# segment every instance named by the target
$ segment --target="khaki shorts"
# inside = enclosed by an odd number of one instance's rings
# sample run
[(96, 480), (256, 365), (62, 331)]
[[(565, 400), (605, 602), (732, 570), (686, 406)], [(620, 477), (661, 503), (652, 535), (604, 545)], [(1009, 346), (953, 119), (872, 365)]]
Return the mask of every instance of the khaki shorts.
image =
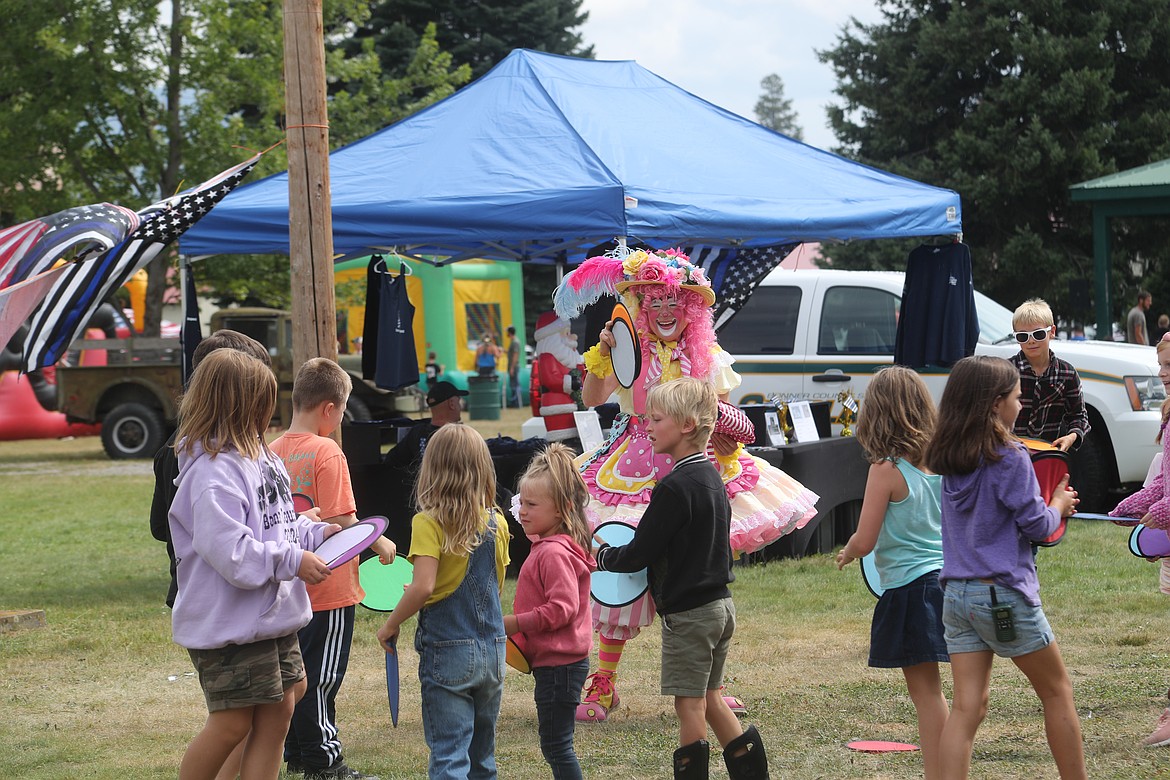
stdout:
[(305, 678), (305, 673), (297, 633), (283, 637), (259, 641), (243, 645), (232, 645), (209, 650), (188, 650), (199, 678), (209, 712), (282, 702), (285, 690)]
[(662, 619), (662, 646), (661, 691), (662, 695), (703, 698), (707, 691), (719, 689), (722, 685), (725, 664), (731, 639), (735, 629), (735, 608), (731, 598), (724, 598), (686, 611), (664, 615)]

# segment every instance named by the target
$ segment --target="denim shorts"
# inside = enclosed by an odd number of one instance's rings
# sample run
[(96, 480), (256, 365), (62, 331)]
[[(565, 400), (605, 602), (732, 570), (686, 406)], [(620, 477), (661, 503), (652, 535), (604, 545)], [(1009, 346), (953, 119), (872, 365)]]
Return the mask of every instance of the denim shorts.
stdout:
[(662, 616), (662, 648), (661, 695), (703, 698), (708, 690), (716, 690), (721, 687), (730, 641), (735, 629), (735, 609), (731, 598), (723, 598), (692, 609)]
[[(1002, 585), (993, 585), (977, 580), (949, 580), (945, 583), (943, 617), (947, 648), (950, 654), (991, 650), (998, 656), (1010, 658), (1030, 654), (1046, 647), (1054, 641), (1054, 635), (1041, 606), (1029, 605), (1018, 591)], [(997, 640), (992, 613), (991, 590), (994, 586), (998, 606), (1011, 606), (1016, 638), (1006, 642)]]
[(198, 674), (209, 712), (247, 707), (283, 701), (285, 690), (305, 678), (305, 674), (297, 633), (283, 637), (207, 650), (187, 650)]

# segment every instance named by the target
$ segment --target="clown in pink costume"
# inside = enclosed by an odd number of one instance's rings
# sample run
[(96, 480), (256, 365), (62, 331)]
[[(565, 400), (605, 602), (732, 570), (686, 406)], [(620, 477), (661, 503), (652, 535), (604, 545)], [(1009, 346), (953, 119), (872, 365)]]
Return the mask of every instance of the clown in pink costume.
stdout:
[[(593, 257), (569, 274), (556, 292), (555, 308), (560, 317), (571, 318), (605, 294), (619, 296), (632, 314), (642, 353), (641, 372), (629, 388), (621, 387), (613, 372), (609, 352), (615, 341), (609, 322), (601, 334), (599, 343), (584, 354), (586, 372), (581, 398), (589, 408), (604, 402), (616, 392), (621, 409), (606, 442), (596, 449), (585, 453), (577, 460), (591, 497), (586, 516), (592, 527), (614, 520), (636, 528), (656, 483), (674, 467), (668, 456), (656, 456), (642, 424), (646, 392), (655, 385), (683, 376), (702, 377), (714, 385), (721, 400), (720, 414), (707, 454), (722, 476), (732, 506), (731, 547), (737, 554), (756, 551), (804, 525), (815, 515), (816, 495), (777, 468), (745, 452), (744, 445), (753, 441), (753, 427), (740, 410), (726, 401), (741, 379), (732, 369), (733, 359), (717, 345), (710, 310), (716, 297), (702, 271), (678, 250), (630, 252), (623, 257)], [(634, 603), (618, 608), (592, 603), (594, 626), (599, 633), (599, 669), (589, 678), (577, 720), (602, 721), (617, 704), (616, 670), (624, 645), (654, 620), (654, 605), (648, 593)]]

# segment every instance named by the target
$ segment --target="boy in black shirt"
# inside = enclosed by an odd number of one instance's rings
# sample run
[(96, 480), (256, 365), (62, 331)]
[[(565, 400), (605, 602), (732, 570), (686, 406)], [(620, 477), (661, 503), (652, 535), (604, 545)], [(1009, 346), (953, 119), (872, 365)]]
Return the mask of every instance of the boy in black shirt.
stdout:
[(656, 454), (668, 456), (674, 467), (659, 481), (631, 542), (623, 547), (601, 546), (596, 552), (598, 571), (635, 572), (648, 567), (650, 588), (662, 620), (661, 693), (674, 696), (680, 727), (680, 748), (673, 753), (674, 778), (707, 779), (710, 747), (706, 739), (708, 723), (719, 740), (731, 780), (768, 777), (767, 760), (762, 740), (754, 725), (744, 731), (720, 693), (724, 667), (735, 624), (735, 611), (728, 585), (733, 579), (729, 538), (731, 509), (721, 478), (704, 453), (718, 414), (717, 396), (712, 385), (687, 376), (652, 388), (647, 397), (647, 432)]

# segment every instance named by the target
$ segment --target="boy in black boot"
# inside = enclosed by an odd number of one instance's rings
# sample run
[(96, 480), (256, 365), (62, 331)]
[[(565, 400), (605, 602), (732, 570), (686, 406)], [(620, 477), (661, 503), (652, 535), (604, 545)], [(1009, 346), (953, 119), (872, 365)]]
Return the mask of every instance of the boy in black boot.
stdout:
[(677, 749), (673, 754), (673, 763), (674, 777), (689, 780), (708, 780), (710, 749), (708, 741), (704, 739), (700, 739)]
[(731, 780), (750, 780), (765, 779), (769, 777), (766, 753), (758, 731), (752, 724), (742, 734), (727, 744), (723, 752), (724, 759)]
[(766, 755), (756, 727), (744, 731), (721, 694), (724, 667), (735, 624), (735, 610), (728, 584), (734, 580), (729, 535), (731, 508), (719, 472), (704, 454), (718, 414), (717, 396), (711, 384), (686, 377), (653, 387), (648, 394), (646, 431), (656, 455), (667, 455), (674, 468), (665, 476), (661, 476), (631, 541), (623, 547), (602, 546), (595, 551), (598, 571), (635, 572), (648, 567), (650, 588), (662, 623), (661, 694), (674, 696), (680, 727), (680, 748), (673, 753), (674, 778), (684, 780), (707, 780), (709, 762), (708, 723), (720, 742), (732, 780), (768, 778)]

